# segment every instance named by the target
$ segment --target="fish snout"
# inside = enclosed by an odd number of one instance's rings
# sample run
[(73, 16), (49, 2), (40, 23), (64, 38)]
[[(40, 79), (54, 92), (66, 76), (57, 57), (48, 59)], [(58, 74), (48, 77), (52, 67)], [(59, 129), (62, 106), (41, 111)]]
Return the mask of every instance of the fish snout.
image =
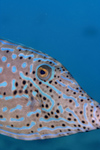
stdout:
[(92, 119), (92, 123), (95, 127), (95, 128), (99, 129), (100, 127), (100, 104), (98, 104), (98, 105), (94, 107), (94, 110)]

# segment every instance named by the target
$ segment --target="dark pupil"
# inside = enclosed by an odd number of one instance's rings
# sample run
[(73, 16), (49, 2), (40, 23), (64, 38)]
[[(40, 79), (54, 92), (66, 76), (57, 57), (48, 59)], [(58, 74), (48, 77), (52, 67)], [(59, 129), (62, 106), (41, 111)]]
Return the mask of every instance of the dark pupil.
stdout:
[(42, 74), (45, 74), (45, 71), (41, 70), (40, 73), (40, 74), (44, 75)]

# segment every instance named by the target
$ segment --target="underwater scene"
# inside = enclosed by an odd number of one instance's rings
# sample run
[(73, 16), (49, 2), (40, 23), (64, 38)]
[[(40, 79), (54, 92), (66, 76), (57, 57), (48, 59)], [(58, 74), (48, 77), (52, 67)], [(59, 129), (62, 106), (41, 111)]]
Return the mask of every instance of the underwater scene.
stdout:
[[(23, 150), (52, 150), (95, 150), (93, 149), (100, 150), (100, 125), (100, 121), (99, 117), (100, 107), (99, 103), (100, 103), (100, 0), (86, 0), (82, 1), (78, 0), (29, 0), (30, 1), (22, 0), (0, 0), (0, 58), (0, 111), (0, 134), (0, 150)], [(9, 103), (9, 98), (5, 96), (10, 90), (10, 86), (6, 89), (6, 84), (10, 82), (11, 78), (13, 86), (12, 89), (15, 99)], [(6, 59), (13, 63), (12, 74), (6, 71), (2, 76), (4, 65), (6, 63)], [(17, 91), (16, 90), (19, 85), (24, 89), (25, 93), (23, 97), (16, 95)], [(20, 80), (17, 75), (13, 75), (16, 71), (16, 65), (19, 69), (20, 63), (22, 66), (20, 72)], [(36, 77), (31, 80), (27, 75), (28, 73), (27, 64), (30, 64), (30, 74)], [(28, 93), (31, 88), (31, 103), (29, 100), (26, 107), (24, 100), (30, 98)], [(48, 102), (41, 103), (41, 101), (37, 100), (36, 96), (42, 99), (41, 97)], [(27, 111), (27, 117), (31, 117), (28, 121), (21, 116), (25, 116)], [(84, 117), (86, 122), (88, 117), (89, 119), (88, 123), (89, 127), (85, 126)], [(5, 124), (8, 117), (14, 124), (9, 123), (9, 121)], [(31, 61), (34, 56), (34, 66), (31, 65)], [(55, 118), (51, 117), (56, 109)], [(37, 135), (34, 135), (35, 128), (38, 132)], [(7, 81), (1, 83), (1, 82), (4, 77)], [(42, 111), (48, 114), (43, 117)], [(15, 49), (19, 51), (14, 51), (17, 54), (12, 54)], [(5, 51), (8, 58), (4, 57)], [(27, 63), (22, 60), (27, 58)], [(34, 131), (29, 129), (34, 126)], [(6, 102), (2, 100), (4, 95)], [(32, 54), (31, 48), (35, 49)], [(14, 133), (17, 128), (19, 132)], [(10, 63), (7, 66), (7, 70), (10, 66)], [(26, 86), (22, 87), (21, 82)], [(21, 56), (18, 61), (17, 56)], [(80, 103), (85, 101), (85, 105)], [(20, 95), (23, 91), (19, 90)], [(30, 87), (26, 85), (27, 81)], [(89, 102), (86, 103), (86, 97)], [(15, 114), (17, 119), (13, 118)], [(62, 81), (58, 79), (62, 77)], [(35, 116), (35, 120), (31, 118)], [(38, 122), (38, 118), (42, 116)], [(93, 121), (93, 117), (97, 119)], [(36, 67), (36, 70), (31, 70)], [(67, 94), (64, 94), (66, 89)], [(79, 91), (83, 94), (78, 94)], [(13, 110), (18, 108), (18, 111)], [(81, 113), (78, 114), (78, 109)], [(5, 93), (3, 90), (5, 86)], [(11, 94), (10, 99), (13, 98)], [(28, 111), (30, 107), (31, 112)], [(3, 112), (4, 118), (1, 114)], [(10, 56), (11, 52), (12, 60)], [(41, 110), (37, 109), (41, 107)], [(10, 108), (10, 111), (6, 110)], [(19, 111), (21, 113), (15, 113)], [(11, 116), (9, 114), (13, 112)], [(67, 117), (68, 114), (71, 117)], [(30, 136), (26, 136), (27, 133)], [(67, 114), (65, 111), (66, 107)], [(27, 56), (23, 54), (28, 54)], [(3, 96), (1, 95), (3, 91)], [(20, 104), (20, 99), (22, 100)], [(13, 43), (6, 42), (8, 41)], [(39, 95), (37, 96), (38, 91)], [(61, 117), (59, 114), (60, 111)], [(83, 112), (83, 117), (79, 117), (82, 116)], [(50, 90), (46, 89), (50, 88)], [(6, 129), (2, 127), (6, 127)]]

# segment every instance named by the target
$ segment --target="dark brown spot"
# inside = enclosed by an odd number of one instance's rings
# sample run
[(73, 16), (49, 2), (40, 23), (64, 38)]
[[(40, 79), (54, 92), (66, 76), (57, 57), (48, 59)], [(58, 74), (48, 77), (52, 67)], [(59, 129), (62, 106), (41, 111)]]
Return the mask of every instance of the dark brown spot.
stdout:
[(62, 124), (63, 127), (65, 127), (65, 124)]
[(3, 95), (6, 95), (6, 92), (4, 92)]
[(47, 120), (48, 116), (47, 115), (44, 116)]
[(36, 79), (37, 78), (33, 78), (34, 82)]
[(71, 112), (70, 114), (69, 112), (69, 116), (72, 116)]
[(73, 100), (69, 100), (70, 104), (72, 101)]
[(19, 118), (18, 114), (17, 116), (16, 114), (16, 118)]
[(15, 84), (16, 88), (18, 86), (18, 82), (16, 82)]
[(70, 89), (66, 89), (67, 93), (69, 90)]
[(28, 72), (26, 72), (26, 75), (28, 75)]
[(48, 90), (51, 92), (52, 92), (52, 89)]
[(31, 57), (28, 57), (28, 59), (31, 59)]
[(43, 83), (40, 81), (39, 84), (40, 85)]
[(52, 110), (51, 113), (52, 114), (53, 114)]
[(19, 90), (19, 93), (22, 93), (22, 90)]
[(57, 108), (56, 112), (59, 113), (59, 110)]
[(37, 113), (36, 116), (39, 117), (39, 113)]
[(30, 87), (32, 87), (32, 83), (30, 83)]
[(33, 71), (33, 74), (35, 74), (35, 71)]
[(40, 105), (43, 107), (44, 107), (44, 104)]
[(68, 118), (69, 121), (71, 121), (71, 118)]
[(24, 58), (22, 57), (21, 55), (20, 59)]
[(43, 100), (46, 100), (46, 97), (43, 97)]
[(17, 90), (16, 89), (13, 93), (15, 96), (17, 94)]
[(51, 84), (52, 82), (52, 80), (48, 82)]
[(47, 103), (46, 106), (47, 109), (49, 107)]
[(3, 118), (2, 114), (1, 116), (0, 114), (0, 118)]
[(73, 92), (73, 94), (76, 94), (76, 92)]
[(81, 114), (84, 112), (80, 111), (80, 115)]
[(42, 124), (38, 125), (41, 127), (42, 127)]
[(23, 82), (24, 86), (26, 83), (26, 81), (24, 79)]
[(79, 100), (82, 102), (83, 102), (83, 99)]
[(55, 115), (55, 118), (58, 118), (58, 115)]
[(84, 124), (85, 122), (83, 119), (82, 123)]
[(28, 94), (28, 90), (26, 88), (25, 93)]
[(27, 126), (31, 125), (29, 124), (29, 123), (25, 125)]
[(8, 53), (9, 51), (10, 50), (5, 51)]
[(92, 124), (93, 123), (96, 121), (92, 120)]
[(54, 125), (51, 125), (51, 128), (54, 128)]

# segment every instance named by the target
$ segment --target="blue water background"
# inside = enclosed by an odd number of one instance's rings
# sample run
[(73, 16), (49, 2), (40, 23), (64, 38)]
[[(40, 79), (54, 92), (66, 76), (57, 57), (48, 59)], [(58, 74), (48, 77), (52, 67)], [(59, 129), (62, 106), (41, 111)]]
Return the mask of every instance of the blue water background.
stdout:
[[(100, 102), (100, 0), (39, 0), (0, 0), (0, 38), (10, 39), (11, 40), (42, 51), (48, 54), (59, 61), (67, 68), (82, 87), (88, 94), (96, 100)], [(65, 137), (40, 141), (22, 141), (1, 135), (0, 136), (0, 150), (17, 150), (78, 150), (100, 150), (100, 130), (97, 130), (86, 133), (81, 133)]]

